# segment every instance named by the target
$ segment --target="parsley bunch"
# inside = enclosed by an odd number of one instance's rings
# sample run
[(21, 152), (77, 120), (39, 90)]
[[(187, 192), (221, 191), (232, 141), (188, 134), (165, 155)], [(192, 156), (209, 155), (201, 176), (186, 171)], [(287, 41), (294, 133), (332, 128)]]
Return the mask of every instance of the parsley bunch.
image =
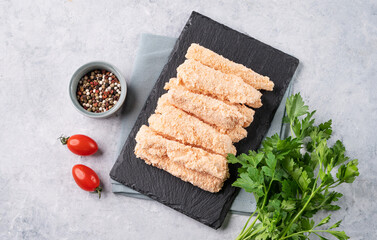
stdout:
[[(233, 186), (242, 188), (254, 195), (257, 205), (257, 209), (249, 218), (237, 239), (254, 239), (258, 240), (277, 239), (309, 239), (310, 234), (315, 234), (322, 240), (328, 239), (321, 235), (327, 233), (332, 235), (338, 239), (350, 239), (343, 231), (334, 230), (340, 225), (341, 220), (326, 228), (317, 228), (330, 222), (331, 214), (316, 224), (311, 218), (320, 210), (326, 210), (333, 211), (341, 208), (333, 203), (344, 195), (332, 189), (343, 183), (352, 183), (359, 174), (357, 166), (358, 160), (350, 160), (345, 154), (345, 148), (341, 141), (337, 141), (330, 147), (327, 142), (332, 133), (331, 120), (315, 126), (313, 116), (316, 111), (308, 112), (309, 108), (304, 103), (299, 93), (289, 97), (286, 103), (287, 117), (284, 118), (284, 122), (289, 123), (292, 136), (282, 140), (277, 134), (262, 141), (262, 148), (257, 151), (251, 151), (247, 154), (241, 154), (237, 157), (231, 154), (228, 155), (228, 161), (233, 164), (240, 164), (238, 171), (239, 175)], [(250, 223), (251, 218), (257, 213), (255, 219)]]

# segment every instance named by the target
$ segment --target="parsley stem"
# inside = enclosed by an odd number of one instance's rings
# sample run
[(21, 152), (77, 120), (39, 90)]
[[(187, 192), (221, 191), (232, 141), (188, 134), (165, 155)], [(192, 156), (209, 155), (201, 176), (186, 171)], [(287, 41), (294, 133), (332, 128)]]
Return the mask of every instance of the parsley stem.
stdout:
[(240, 234), (242, 234), (247, 226), (249, 222), (254, 215), (257, 211), (257, 208), (250, 216), (247, 221), (242, 230)]
[[(313, 186), (311, 192), (312, 192), (309, 198), (303, 207), (300, 211), (299, 214), (298, 212), (294, 218), (285, 229), (282, 235), (280, 236), (283, 237), (284, 237), (287, 232), (290, 228), (293, 223), (299, 218), (304, 211), (311, 200), (315, 195), (322, 187), (322, 185), (323, 183), (320, 184), (316, 190), (314, 189), (316, 188), (319, 177), (319, 174), (318, 174), (313, 184)], [(321, 171), (322, 165), (322, 164), (319, 157), (317, 150), (317, 148), (315, 148), (318, 159), (319, 159), (320, 169)], [(305, 191), (304, 196), (306, 193)], [(285, 238), (281, 238), (283, 239)]]
[(240, 234), (236, 239), (237, 240), (244, 239), (245, 235), (252, 233), (250, 231), (254, 226), (259, 217), (260, 213), (258, 213), (258, 214), (252, 223), (246, 230), (245, 232)]
[(305, 199), (305, 198), (307, 194), (307, 192), (303, 192), (305, 193), (302, 195), (301, 199)]
[[(342, 183), (340, 180), (338, 180), (332, 184), (330, 184), (332, 185), (327, 188), (334, 188), (338, 186)], [(334, 185), (335, 183), (336, 185)], [(336, 183), (337, 183), (338, 184), (336, 184)]]
[(293, 125), (291, 121), (290, 126), (290, 132), (292, 137), (296, 136), (295, 135), (293, 129)]
[[(240, 234), (236, 239), (236, 240), (243, 239), (245, 236), (246, 235), (250, 233), (250, 231), (254, 226), (259, 217), (261, 211), (264, 207), (266, 203), (268, 194), (270, 190), (272, 183), (274, 179), (273, 176), (269, 184), (268, 189), (264, 186), (265, 192), (265, 194), (262, 205), (260, 209), (260, 211), (258, 211), (258, 214), (252, 223), (246, 230), (244, 233), (244, 230), (248, 223), (251, 218), (251, 215), (249, 218), (246, 224)], [(258, 207), (252, 215), (253, 216), (257, 210), (258, 209)]]
[(292, 234), (285, 237), (280, 238), (280, 240), (286, 239), (296, 235), (302, 234), (306, 232), (310, 232), (310, 230), (306, 231), (303, 231), (295, 233)]
[[(303, 207), (300, 211), (301, 212), (297, 213), (295, 217), (289, 224), (285, 229), (282, 235), (281, 234), (281, 239), (285, 239), (282, 237), (284, 237), (294, 222), (299, 218), (306, 208), (313, 197), (314, 197), (318, 190), (320, 190), (322, 183), (315, 191), (313, 191), (309, 198)], [(314, 190), (314, 186), (313, 189)], [(318, 180), (318, 177), (317, 178)]]
[(261, 228), (257, 230), (256, 229), (253, 233), (252, 231), (252, 234), (251, 234), (245, 238), (243, 239), (245, 240), (249, 239), (254, 236), (262, 230), (265, 230), (265, 228)]
[[(265, 186), (264, 185), (265, 193), (265, 194), (262, 205), (260, 209), (260, 211), (258, 211), (258, 215), (257, 216), (252, 223), (248, 228), (244, 234), (243, 235), (241, 231), (241, 238), (239, 239), (243, 239), (244, 235), (248, 233), (254, 226), (256, 222), (257, 221), (261, 211), (264, 207), (267, 201), (267, 197), (271, 187), (272, 183), (274, 180), (274, 174), (269, 184), (268, 188), (267, 190)], [(235, 239), (237, 240), (240, 238)], [(255, 211), (253, 214), (254, 215)], [(257, 209), (256, 210), (257, 212)], [(246, 228), (246, 225), (245, 226)]]
[(333, 232), (329, 230), (308, 230), (306, 231), (302, 231), (295, 233), (292, 234), (284, 237), (280, 238), (280, 240), (286, 239), (296, 235), (302, 234), (307, 232), (308, 233), (313, 233), (317, 235), (318, 236), (316, 233), (317, 232)]

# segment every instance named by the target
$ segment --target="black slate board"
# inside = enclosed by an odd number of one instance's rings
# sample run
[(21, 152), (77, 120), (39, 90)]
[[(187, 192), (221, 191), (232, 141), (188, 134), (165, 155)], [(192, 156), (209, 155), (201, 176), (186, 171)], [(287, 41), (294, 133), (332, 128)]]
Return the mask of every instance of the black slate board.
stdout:
[(168, 61), (150, 94), (117, 160), (110, 173), (111, 178), (174, 209), (211, 227), (216, 229), (220, 227), (238, 190), (230, 185), (236, 179), (236, 166), (230, 165), (231, 178), (226, 181), (222, 190), (215, 194), (204, 191), (171, 175), (164, 171), (146, 164), (134, 155), (135, 137), (141, 125), (147, 124), (147, 119), (155, 110), (158, 98), (166, 92), (163, 88), (164, 84), (171, 78), (176, 76), (176, 69), (185, 59), (185, 54), (191, 43), (197, 43), (214, 51), (235, 62), (243, 64), (261, 74), (268, 76), (275, 84), (274, 92), (264, 92), (262, 97), (263, 107), (257, 109), (254, 121), (248, 129), (248, 137), (236, 144), (238, 153), (246, 152), (250, 149), (257, 149), (266, 133), (290, 81), (299, 63), (298, 59), (284, 53), (244, 34), (238, 32), (194, 11), (190, 17), (177, 41)]

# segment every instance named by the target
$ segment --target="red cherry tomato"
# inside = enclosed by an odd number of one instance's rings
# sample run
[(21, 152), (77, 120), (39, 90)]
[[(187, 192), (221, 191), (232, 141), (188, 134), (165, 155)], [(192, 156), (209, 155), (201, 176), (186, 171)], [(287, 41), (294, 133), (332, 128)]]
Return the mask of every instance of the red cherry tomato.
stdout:
[(86, 156), (91, 155), (97, 152), (98, 148), (97, 144), (94, 140), (87, 136), (79, 134), (68, 137), (60, 137), (61, 143), (68, 146), (69, 150), (75, 154), (83, 156)]
[(84, 165), (80, 164), (73, 166), (72, 170), (72, 174), (75, 181), (80, 188), (86, 191), (95, 192), (99, 193), (99, 198), (101, 197), (101, 193), (102, 189), (99, 185), (100, 185), (100, 181), (97, 174), (90, 168)]

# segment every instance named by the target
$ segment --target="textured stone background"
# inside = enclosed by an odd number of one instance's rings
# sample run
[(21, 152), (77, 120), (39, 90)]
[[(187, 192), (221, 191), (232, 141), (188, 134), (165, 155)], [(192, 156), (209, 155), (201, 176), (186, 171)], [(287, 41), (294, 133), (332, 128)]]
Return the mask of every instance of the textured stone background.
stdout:
[[(117, 196), (111, 193), (109, 174), (115, 154), (119, 123), (117, 116), (103, 120), (95, 120), (81, 116), (71, 105), (68, 94), (68, 83), (73, 72), (84, 63), (94, 60), (108, 61), (119, 67), (126, 78), (130, 77), (139, 34), (145, 32), (177, 37), (193, 9), (199, 12), (297, 57), (301, 61), (294, 87), (294, 92), (301, 92), (305, 100), (312, 109), (316, 109), (318, 122), (333, 118), (334, 138), (343, 140), (351, 157), (359, 159), (361, 175), (354, 184), (338, 188), (346, 196), (339, 202), (343, 210), (333, 214), (334, 220), (344, 219), (342, 227), (353, 239), (377, 239), (377, 206), (375, 199), (377, 195), (377, 136), (377, 96), (376, 92), (377, 38), (377, 4), (374, 0), (362, 1), (215, 1), (80, 1), (76, 0), (42, 1), (0, 0), (0, 152), (0, 239), (233, 239), (241, 229), (247, 217), (229, 214), (223, 227), (216, 231), (158, 203)], [(101, 200), (94, 195), (83, 191), (76, 186), (71, 176), (71, 166), (81, 162), (95, 169), (104, 183), (105, 191)], [(83, 133), (89, 135), (98, 141), (102, 153), (89, 157), (79, 157), (72, 154), (55, 139), (62, 133), (68, 134)]]

